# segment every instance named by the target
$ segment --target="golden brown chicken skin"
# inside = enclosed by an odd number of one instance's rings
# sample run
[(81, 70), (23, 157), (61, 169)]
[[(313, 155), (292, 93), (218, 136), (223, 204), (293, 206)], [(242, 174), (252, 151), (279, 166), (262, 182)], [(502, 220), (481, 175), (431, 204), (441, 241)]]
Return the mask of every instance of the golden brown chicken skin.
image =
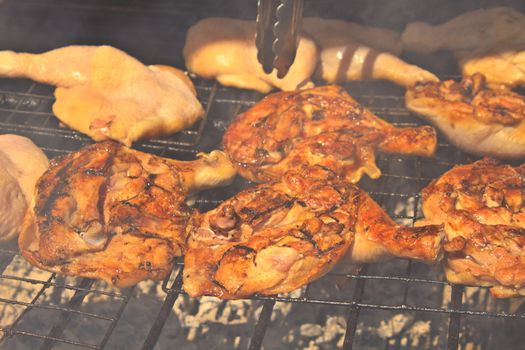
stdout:
[(525, 295), (525, 211), (523, 207), (525, 184), (525, 166), (515, 167), (501, 165), (495, 160), (485, 159), (474, 163), (455, 167), (433, 182), (423, 190), (423, 210), (425, 217), (424, 224), (444, 224), (448, 242), (444, 246), (446, 257), (444, 263), (447, 279), (453, 283), (483, 286), (489, 286), (492, 295), (499, 298)]
[(188, 192), (228, 183), (235, 174), (234, 168), (222, 152), (216, 151), (197, 160), (184, 162), (160, 157), (129, 149), (112, 142), (104, 142), (85, 147), (62, 158), (53, 160), (50, 168), (38, 181), (34, 203), (26, 215), (19, 242), (22, 255), (33, 264), (44, 269), (65, 274), (101, 279), (120, 287), (132, 285), (144, 279), (161, 279), (170, 271), (173, 258), (182, 254), (185, 249), (185, 227), (193, 211), (184, 202)]
[(487, 86), (483, 75), (478, 74), (463, 78), (460, 82), (450, 80), (438, 83), (423, 83), (407, 90), (406, 97), (406, 105), (408, 109), (416, 113), (432, 123), (444, 132), (452, 143), (462, 150), (477, 155), (508, 159), (521, 158), (525, 156), (525, 97), (508, 90), (493, 90)]
[(325, 86), (311, 89), (271, 94), (237, 117), (229, 127), (223, 138), (223, 147), (237, 166), (241, 175), (250, 180), (258, 182), (270, 181), (278, 178), (291, 168), (305, 164), (326, 166), (349, 181), (357, 182), (364, 173), (374, 179), (379, 177), (381, 173), (375, 163), (375, 152), (398, 153), (425, 156), (432, 156), (436, 147), (436, 134), (432, 127), (426, 126), (411, 128), (397, 128), (376, 116), (355, 101), (341, 86)]
[(317, 166), (288, 171), (281, 180), (252, 187), (223, 202), (215, 209), (204, 214), (195, 216), (190, 223), (188, 235), (189, 239), (185, 260), (183, 287), (190, 296), (210, 295), (225, 299), (240, 298), (257, 293), (264, 295), (290, 292), (323, 275), (340, 260), (352, 245), (354, 258), (364, 257), (357, 253), (360, 249), (368, 249), (367, 243), (374, 246), (381, 246), (382, 254), (391, 253), (431, 261), (439, 259), (441, 234), (440, 227), (436, 226), (414, 229), (396, 226), (388, 216), (367, 194), (351, 183), (342, 180), (328, 169)]

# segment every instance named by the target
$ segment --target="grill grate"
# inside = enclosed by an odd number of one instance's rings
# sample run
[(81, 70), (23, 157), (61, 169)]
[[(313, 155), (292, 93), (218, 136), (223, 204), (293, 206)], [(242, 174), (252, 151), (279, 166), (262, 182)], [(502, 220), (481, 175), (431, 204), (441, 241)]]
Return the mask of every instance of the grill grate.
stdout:
[[(255, 310), (248, 329), (225, 326), (213, 328), (225, 341), (223, 348), (306, 348), (312, 344), (321, 349), (374, 347), (387, 349), (458, 348), (491, 349), (497, 344), (505, 348), (519, 348), (523, 338), (511, 333), (524, 325), (525, 313), (520, 301), (492, 300), (485, 288), (452, 286), (445, 282), (440, 268), (402, 259), (381, 264), (350, 267), (333, 271), (297, 292), (273, 297), (256, 296), (245, 303)], [(134, 288), (115, 290), (98, 281), (60, 276), (29, 267), (13, 246), (0, 246), (0, 348), (78, 348), (99, 349), (125, 345), (112, 342), (121, 325), (140, 314), (132, 308), (135, 301), (143, 302), (150, 293), (157, 295), (149, 318), (129, 334), (136, 332), (135, 348), (149, 349), (191, 338), (183, 322), (174, 320), (174, 309), (184, 305), (184, 315), (195, 315), (205, 300), (188, 298), (182, 288), (182, 260), (175, 262), (172, 274), (161, 283), (145, 283)], [(186, 27), (199, 17), (227, 13), (228, 7), (208, 0), (200, 12), (192, 1), (161, 1), (152, 6), (143, 0), (129, 2), (84, 0), (14, 1), (4, 0), (0, 5), (0, 28), (12, 26), (13, 34), (0, 39), (0, 47), (21, 50), (45, 50), (68, 44), (72, 37), (59, 29), (70, 25), (78, 37), (73, 42), (92, 43), (104, 42), (120, 47), (146, 62), (183, 66), (180, 52)], [(456, 164), (470, 162), (474, 159), (456, 150), (440, 135), (436, 158), (428, 159), (395, 155), (378, 155), (377, 163), (384, 175), (378, 180), (363, 179), (360, 184), (399, 223), (411, 225), (421, 216), (419, 191), (430, 181)], [(51, 87), (24, 80), (0, 80), (0, 133), (15, 133), (29, 137), (51, 157), (60, 156), (93, 142), (84, 135), (60, 126), (52, 113), (53, 91)], [(218, 147), (222, 134), (233, 116), (245, 110), (262, 97), (259, 93), (225, 88), (211, 81), (194, 78), (199, 97), (206, 109), (206, 117), (191, 129), (169, 137), (137, 143), (134, 147), (140, 150), (178, 159), (192, 159), (198, 151), (209, 151)], [(350, 94), (381, 117), (399, 126), (412, 126), (423, 124), (404, 109), (403, 90), (390, 84), (375, 82), (346, 84)], [(238, 178), (229, 188), (206, 191), (196, 198), (196, 207), (206, 211), (251, 184)], [(323, 341), (320, 336), (303, 335), (302, 343), (290, 338), (305, 334), (304, 323), (322, 324)], [(423, 343), (412, 330), (416, 322), (430, 322), (431, 328)], [(369, 324), (386, 323), (375, 337), (371, 339)], [(49, 30), (47, 39), (36, 33), (34, 39), (30, 34), (38, 25)], [(221, 302), (215, 310), (217, 317), (225, 315), (229, 302)], [(174, 323), (178, 326), (175, 339), (164, 339)], [(318, 9), (321, 2), (313, 0), (307, 2), (306, 10)], [(236, 14), (240, 17), (252, 16), (253, 6)], [(446, 64), (435, 70), (454, 75), (454, 71)], [(342, 323), (328, 323), (329, 315), (337, 315)], [(326, 338), (334, 326), (337, 331), (332, 340)], [(200, 327), (198, 336), (207, 338), (205, 329)], [(144, 288), (157, 292), (137, 294)], [(94, 24), (107, 30), (92, 31)], [(204, 342), (186, 348), (203, 348)], [(247, 330), (249, 337), (238, 340)], [(128, 40), (134, 36), (143, 40)], [(220, 345), (209, 343), (213, 349)], [(123, 27), (119, 32), (116, 23)]]
[[(33, 278), (4, 273), (9, 264), (16, 265), (16, 260), (22, 259), (15, 249), (1, 249), (0, 282), (4, 290), (14, 282), (34, 285), (34, 294), (28, 302), (19, 300), (19, 295), (15, 292), (12, 298), (0, 298), (0, 303), (4, 306), (1, 310), (2, 316), (6, 316), (6, 305), (14, 305), (23, 307), (23, 311), (6, 326), (0, 325), (0, 342), (8, 347), (8, 339), (16, 336), (31, 337), (43, 340), (39, 349), (50, 349), (57, 342), (93, 349), (102, 349), (108, 340), (128, 301), (131, 289), (127, 290), (122, 293), (111, 291), (105, 291), (95, 286), (94, 280), (80, 279), (72, 283), (64, 283), (57, 280), (56, 274), (47, 272), (46, 277)], [(63, 337), (62, 333), (72, 315), (80, 315), (86, 318), (102, 320), (106, 323), (106, 331), (103, 335), (102, 340), (97, 344), (76, 341)], [(31, 330), (27, 330), (20, 326), (21, 321), (32, 311), (49, 313), (51, 317), (52, 312), (59, 312), (60, 316), (49, 333), (45, 334)], [(86, 296), (91, 294), (100, 295), (113, 299), (117, 306), (116, 311), (109, 315), (104, 315), (80, 310), (81, 305)], [(65, 304), (55, 305), (39, 303), (45, 293), (52, 288), (59, 290), (68, 290), (74, 294)]]

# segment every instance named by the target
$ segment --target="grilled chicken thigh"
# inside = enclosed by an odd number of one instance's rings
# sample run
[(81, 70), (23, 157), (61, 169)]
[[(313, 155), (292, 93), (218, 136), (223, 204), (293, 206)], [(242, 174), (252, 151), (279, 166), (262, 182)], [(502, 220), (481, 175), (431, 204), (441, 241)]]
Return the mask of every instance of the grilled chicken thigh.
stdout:
[(436, 134), (432, 127), (426, 126), (411, 128), (397, 128), (372, 114), (348, 95), (343, 88), (335, 86), (325, 86), (316, 88), (296, 91), (275, 93), (266, 97), (244, 113), (238, 116), (228, 128), (223, 138), (223, 146), (243, 177), (256, 182), (265, 182), (280, 178), (287, 170), (307, 164), (312, 165), (321, 165), (334, 171), (350, 182), (357, 182), (364, 173), (373, 178), (378, 178), (381, 173), (375, 163), (375, 152), (399, 153), (426, 156), (432, 156), (436, 147)]
[(421, 84), (407, 90), (405, 101), (407, 108), (431, 122), (445, 133), (452, 143), (462, 150), (477, 155), (485, 155), (500, 158), (520, 158), (525, 156), (525, 97), (507, 90), (493, 90), (487, 87), (483, 76), (479, 74), (464, 78), (460, 83), (451, 80), (438, 83), (431, 83)]
[(184, 252), (186, 238), (185, 229), (192, 211), (184, 202), (189, 192), (229, 183), (235, 174), (234, 169), (225, 155), (219, 151), (201, 155), (197, 161), (179, 161), (156, 156), (129, 149), (112, 142), (104, 142), (85, 147), (62, 158), (53, 161), (50, 168), (39, 180), (35, 200), (24, 221), (24, 226), (19, 238), (19, 244), (22, 255), (34, 265), (50, 271), (71, 275), (102, 279), (117, 286), (128, 286), (145, 279), (162, 279), (171, 269), (172, 259)]
[[(246, 189), (222, 203), (215, 209), (204, 214), (194, 216), (189, 226), (189, 238), (185, 261), (183, 285), (186, 292), (191, 296), (211, 295), (226, 299), (246, 297), (255, 293), (266, 295), (289, 292), (306, 284), (324, 274), (341, 259), (352, 245), (351, 256), (355, 261), (379, 259), (388, 254), (434, 261), (440, 257), (441, 228), (436, 226), (414, 229), (396, 226), (381, 208), (364, 192), (355, 186), (338, 178), (333, 172), (322, 167), (306, 167), (292, 170), (283, 175), (281, 180)], [(375, 252), (375, 257), (370, 257), (371, 249)]]
[(30, 140), (21, 136), (8, 134), (4, 134), (0, 136), (0, 241), (12, 239), (19, 233), (22, 222), (29, 204), (32, 200), (37, 180), (48, 167), (48, 160), (43, 151), (39, 148)]
[(293, 90), (299, 88), (312, 86), (310, 79), (317, 65), (318, 55), (317, 47), (313, 41), (304, 36), (300, 37), (296, 58), (285, 77), (279, 79), (275, 70), (270, 74), (266, 74), (257, 59), (257, 52), (255, 44), (256, 22), (225, 18), (207, 18), (198, 22), (188, 30), (183, 53), (187, 69), (201, 77), (216, 79), (223, 85), (255, 90), (266, 93), (275, 88), (283, 90)]
[(525, 166), (515, 167), (500, 165), (495, 160), (485, 159), (474, 163), (456, 167), (446, 173), (423, 190), (423, 210), (425, 217), (424, 224), (443, 224), (448, 241), (444, 246), (445, 254), (445, 269), (447, 278), (450, 282), (491, 287), (491, 294), (496, 297), (509, 297), (525, 295), (525, 211), (523, 207), (525, 188)]
[(435, 75), (421, 68), (407, 63), (395, 56), (400, 52), (399, 34), (385, 29), (364, 26), (354, 23), (337, 20), (332, 20), (317, 18), (305, 18), (302, 27), (303, 31), (313, 38), (320, 48), (320, 61), (316, 74), (324, 80), (330, 83), (370, 79), (382, 79), (391, 81), (402, 86), (412, 86), (421, 81), (439, 81)]
[(147, 66), (120, 50), (109, 46), (69, 46), (40, 54), (17, 53), (10, 51), (0, 51), (0, 76), (29, 78), (36, 81), (57, 86), (55, 93), (56, 101), (53, 106), (53, 112), (64, 124), (85, 134), (97, 141), (112, 139), (129, 146), (134, 141), (145, 138), (171, 134), (189, 127), (203, 115), (203, 108), (197, 99), (195, 90), (191, 82), (182, 71), (166, 66)]

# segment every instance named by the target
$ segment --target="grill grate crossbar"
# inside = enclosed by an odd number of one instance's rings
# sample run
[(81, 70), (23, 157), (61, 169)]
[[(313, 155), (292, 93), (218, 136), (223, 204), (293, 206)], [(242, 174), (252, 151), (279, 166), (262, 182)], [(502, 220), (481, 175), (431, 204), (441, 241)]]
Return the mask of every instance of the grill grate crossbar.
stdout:
[(171, 285), (171, 287), (167, 287), (168, 282), (168, 278), (163, 281), (163, 289), (168, 290), (167, 295), (147, 336), (142, 346), (142, 350), (150, 350), (154, 348), (165, 324), (170, 314), (174, 304), (178, 297), (180, 293), (173, 288), (175, 285), (177, 289), (180, 289), (182, 285), (182, 269), (180, 269), (175, 279)]

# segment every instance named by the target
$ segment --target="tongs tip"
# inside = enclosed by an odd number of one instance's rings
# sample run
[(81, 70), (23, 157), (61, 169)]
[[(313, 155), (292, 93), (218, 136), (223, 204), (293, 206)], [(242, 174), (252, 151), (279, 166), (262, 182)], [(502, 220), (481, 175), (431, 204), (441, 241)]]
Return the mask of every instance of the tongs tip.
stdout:
[(258, 5), (256, 43), (258, 60), (261, 64), (265, 73), (270, 74), (275, 68), (277, 71), (277, 77), (281, 79), (285, 77), (294, 62), (299, 41), (299, 35), (302, 16), (303, 0), (259, 0)]

